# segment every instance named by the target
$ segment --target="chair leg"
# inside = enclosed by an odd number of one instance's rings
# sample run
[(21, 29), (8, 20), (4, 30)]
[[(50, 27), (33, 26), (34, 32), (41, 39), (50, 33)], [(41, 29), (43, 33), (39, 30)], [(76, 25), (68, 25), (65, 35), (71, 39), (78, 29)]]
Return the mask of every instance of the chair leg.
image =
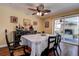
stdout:
[(12, 51), (11, 53), (10, 51), (10, 56), (14, 56)]
[(59, 56), (59, 54), (57, 50), (58, 49), (55, 50), (57, 55)]
[(60, 56), (62, 51), (59, 44), (58, 46), (60, 51)]
[(54, 52), (54, 56), (56, 56), (55, 50), (52, 52)]
[(23, 49), (25, 56), (30, 56), (30, 53), (25, 51), (26, 47), (24, 45)]
[(23, 47), (24, 54), (26, 55), (25, 47)]

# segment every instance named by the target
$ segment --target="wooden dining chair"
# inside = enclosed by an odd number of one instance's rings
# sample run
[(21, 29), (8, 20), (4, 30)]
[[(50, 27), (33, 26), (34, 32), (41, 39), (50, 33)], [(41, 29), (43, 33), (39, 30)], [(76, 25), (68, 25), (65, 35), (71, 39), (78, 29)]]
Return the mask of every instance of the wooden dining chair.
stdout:
[[(55, 35), (57, 36), (49, 36), (48, 39), (48, 47), (43, 51), (41, 55), (44, 56), (48, 56), (51, 52), (51, 55), (58, 56), (60, 55), (57, 48), (59, 47), (60, 52), (61, 50), (59, 43), (61, 42), (61, 36), (59, 35)], [(52, 47), (50, 49), (50, 47), (52, 43)]]
[[(46, 49), (41, 53), (41, 56), (48, 56), (50, 52), (54, 51), (53, 50), (53, 47), (54, 45), (53, 44), (55, 43), (56, 37), (57, 36), (49, 36), (48, 39), (48, 45)], [(51, 42), (52, 44), (53, 45), (52, 47), (50, 49)]]
[(15, 43), (20, 42), (19, 40), (14, 40), (11, 42), (9, 42), (8, 38), (7, 29), (5, 29), (5, 37), (7, 45), (9, 50), (10, 56), (16, 56), (15, 52), (18, 50), (19, 53), (21, 49), (22, 53), (23, 51), (23, 54), (19, 56), (30, 56), (31, 52), (32, 51), (27, 50), (26, 47), (27, 46), (21, 45), (20, 44), (15, 47)]
[[(57, 34), (55, 40), (54, 47), (53, 45), (53, 50), (55, 57), (57, 54), (57, 56), (61, 55), (61, 48), (60, 48), (61, 36), (60, 34)], [(59, 55), (58, 49), (59, 48), (60, 53)]]

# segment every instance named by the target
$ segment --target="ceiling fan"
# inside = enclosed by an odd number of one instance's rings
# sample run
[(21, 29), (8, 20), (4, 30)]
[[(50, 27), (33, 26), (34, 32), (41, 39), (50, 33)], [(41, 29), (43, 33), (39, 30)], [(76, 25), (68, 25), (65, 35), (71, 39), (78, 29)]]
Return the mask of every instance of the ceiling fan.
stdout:
[(39, 5), (35, 7), (37, 8), (27, 8), (30, 10), (35, 12), (31, 15), (33, 15), (37, 14), (38, 15), (43, 16), (48, 13), (52, 11), (51, 10), (45, 9), (43, 4), (39, 4)]

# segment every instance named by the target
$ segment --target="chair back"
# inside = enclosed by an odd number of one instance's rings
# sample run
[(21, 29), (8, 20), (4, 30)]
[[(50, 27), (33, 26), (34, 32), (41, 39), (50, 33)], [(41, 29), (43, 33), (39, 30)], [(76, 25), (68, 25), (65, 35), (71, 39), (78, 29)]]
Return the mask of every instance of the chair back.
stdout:
[(13, 38), (12, 42), (9, 42), (7, 29), (5, 29), (5, 37), (7, 45), (9, 48), (13, 45), (15, 47), (21, 44), (19, 44), (20, 40), (20, 36), (16, 34), (16, 31), (13, 31)]
[(7, 29), (5, 29), (5, 37), (8, 48), (10, 49), (10, 44), (8, 38)]
[(56, 35), (56, 39), (55, 43), (58, 44), (61, 42), (61, 35), (59, 34)]
[(58, 45), (61, 41), (61, 36), (62, 35), (58, 34), (55, 36), (49, 36), (48, 41), (48, 48), (49, 48), (51, 43), (54, 43), (54, 45)]
[[(50, 47), (51, 42), (52, 43), (55, 43), (56, 39), (56, 36), (49, 36), (48, 41), (48, 50)], [(53, 45), (54, 44), (52, 44), (52, 45)]]

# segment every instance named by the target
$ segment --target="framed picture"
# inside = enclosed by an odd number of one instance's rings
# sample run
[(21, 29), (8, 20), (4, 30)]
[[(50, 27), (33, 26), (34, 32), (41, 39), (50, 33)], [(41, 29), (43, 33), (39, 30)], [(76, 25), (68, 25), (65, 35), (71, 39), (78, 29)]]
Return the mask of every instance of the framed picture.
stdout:
[(25, 26), (29, 26), (31, 23), (32, 22), (28, 19), (23, 19), (23, 25)]
[(37, 25), (37, 21), (35, 21), (34, 20), (33, 25)]
[(17, 23), (18, 21), (18, 17), (14, 16), (10, 16), (10, 22), (13, 23)]
[(49, 21), (45, 21), (45, 28), (49, 28)]

